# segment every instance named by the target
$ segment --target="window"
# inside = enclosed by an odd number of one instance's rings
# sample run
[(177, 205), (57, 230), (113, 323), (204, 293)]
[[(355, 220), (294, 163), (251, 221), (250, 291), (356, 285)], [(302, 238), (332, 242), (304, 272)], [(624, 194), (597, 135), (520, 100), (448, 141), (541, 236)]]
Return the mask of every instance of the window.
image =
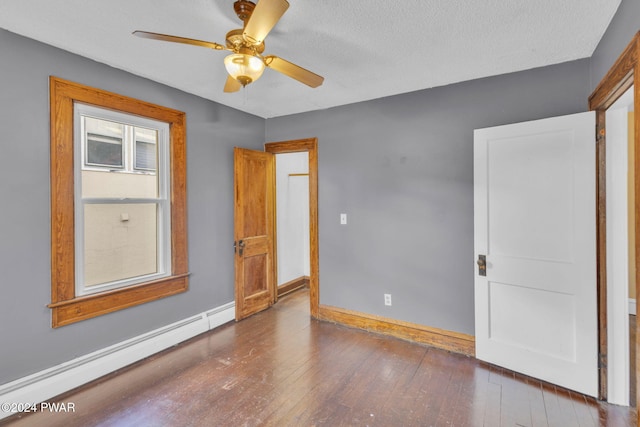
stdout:
[(186, 233), (186, 178), (184, 113), (122, 96), (51, 77), (51, 189), (52, 233), (52, 325), (57, 327), (185, 291), (188, 287), (188, 275)]
[(170, 172), (168, 158), (169, 140), (169, 128), (167, 123), (95, 107), (79, 103), (74, 103), (74, 147), (76, 158), (83, 159), (82, 167), (76, 164), (75, 179), (76, 295), (84, 295), (127, 286), (168, 276), (170, 272), (170, 207), (168, 192)]
[(135, 164), (134, 169), (139, 170), (156, 171), (156, 155), (157, 135), (157, 131), (151, 129), (135, 128), (135, 147), (134, 152)]
[[(105, 170), (140, 171), (156, 172), (157, 147), (160, 123), (137, 118), (136, 116), (118, 114), (109, 111), (76, 104), (76, 110), (80, 109), (80, 115), (76, 114), (75, 127), (80, 126), (80, 135), (76, 134), (76, 141), (82, 140), (82, 150), (84, 162), (84, 169), (96, 168)], [(151, 126), (148, 129), (142, 126)]]
[(82, 125), (82, 132), (81, 136), (76, 135), (76, 142), (81, 138), (83, 142), (84, 162), (84, 166), (93, 166), (122, 169), (124, 165), (123, 156), (123, 150), (124, 146), (123, 142), (125, 133), (123, 124), (99, 119), (97, 118), (81, 116), (80, 121), (76, 120), (76, 125)]

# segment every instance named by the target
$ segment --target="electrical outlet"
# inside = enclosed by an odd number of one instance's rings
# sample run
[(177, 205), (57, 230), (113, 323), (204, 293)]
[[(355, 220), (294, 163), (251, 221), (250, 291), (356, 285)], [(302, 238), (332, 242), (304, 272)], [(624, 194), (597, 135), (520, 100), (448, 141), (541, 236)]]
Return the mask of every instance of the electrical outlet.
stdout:
[(391, 306), (392, 304), (391, 294), (384, 294), (384, 304), (387, 306)]

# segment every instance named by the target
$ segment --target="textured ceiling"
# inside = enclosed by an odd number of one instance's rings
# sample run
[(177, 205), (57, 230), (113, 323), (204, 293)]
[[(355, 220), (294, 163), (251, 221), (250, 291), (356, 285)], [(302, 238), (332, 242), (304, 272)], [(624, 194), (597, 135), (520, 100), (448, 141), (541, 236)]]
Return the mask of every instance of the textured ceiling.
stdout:
[(226, 72), (223, 63), (225, 53), (204, 48), (139, 38), (130, 35), (136, 29), (224, 43), (226, 32), (242, 25), (233, 11), (233, 0), (0, 0), (0, 27), (182, 90), (261, 117), (267, 118), (326, 108), (478, 78), (548, 65), (591, 56), (621, 0), (405, 0), (350, 0), (289, 0), (289, 9), (266, 39), (266, 54), (277, 55), (325, 77), (324, 85), (313, 89), (269, 69), (244, 92), (223, 93)]

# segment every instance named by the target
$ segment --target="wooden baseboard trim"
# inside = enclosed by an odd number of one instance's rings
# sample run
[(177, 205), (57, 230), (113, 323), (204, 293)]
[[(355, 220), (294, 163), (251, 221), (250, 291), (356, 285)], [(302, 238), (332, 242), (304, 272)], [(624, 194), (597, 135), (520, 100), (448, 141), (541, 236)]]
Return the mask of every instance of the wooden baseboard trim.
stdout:
[(299, 289), (305, 286), (308, 286), (310, 281), (310, 276), (302, 276), (297, 278), (278, 286), (277, 292), (278, 298), (284, 295)]
[(318, 319), (357, 328), (427, 345), (473, 357), (475, 357), (475, 337), (470, 335), (421, 325), (383, 317), (325, 305), (320, 305)]

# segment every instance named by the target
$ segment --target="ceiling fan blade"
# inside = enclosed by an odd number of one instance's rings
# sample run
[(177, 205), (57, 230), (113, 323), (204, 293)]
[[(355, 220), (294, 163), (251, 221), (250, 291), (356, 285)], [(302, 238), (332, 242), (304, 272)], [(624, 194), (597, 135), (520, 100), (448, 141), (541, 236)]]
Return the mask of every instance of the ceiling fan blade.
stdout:
[(229, 93), (236, 92), (240, 90), (242, 86), (240, 82), (229, 75), (228, 75), (224, 88), (224, 93)]
[(252, 44), (258, 45), (263, 42), (268, 34), (289, 7), (287, 0), (259, 0), (246, 25), (243, 32), (243, 36), (246, 41)]
[(226, 47), (217, 43), (205, 41), (182, 37), (175, 36), (156, 33), (137, 30), (131, 33), (139, 37), (151, 39), (192, 45), (210, 48), (216, 50), (228, 50)]
[(267, 66), (313, 88), (320, 86), (323, 82), (325, 78), (290, 62), (276, 56), (270, 55), (263, 58), (266, 65)]

